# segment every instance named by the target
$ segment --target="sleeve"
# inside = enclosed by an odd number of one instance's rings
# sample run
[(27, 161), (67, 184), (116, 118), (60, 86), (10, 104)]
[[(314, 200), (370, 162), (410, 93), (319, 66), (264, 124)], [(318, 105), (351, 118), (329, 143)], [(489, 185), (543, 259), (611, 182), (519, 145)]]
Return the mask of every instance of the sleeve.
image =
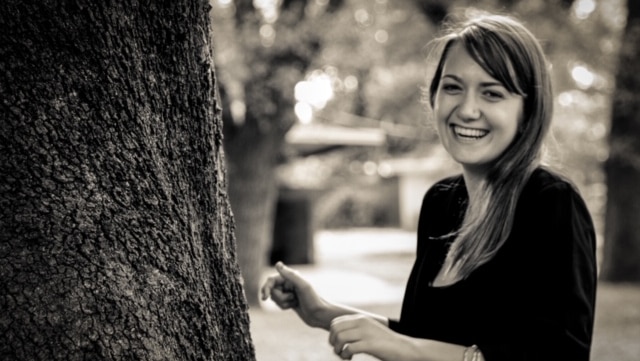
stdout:
[(496, 322), (502, 329), (478, 341), (478, 346), (487, 361), (564, 360), (589, 361), (593, 328), (597, 279), (594, 227), (585, 203), (576, 190), (568, 183), (558, 182), (541, 190), (532, 202), (528, 217), (526, 231), (522, 232), (524, 245), (515, 257), (520, 266), (509, 300), (508, 311), (505, 319)]
[(392, 330), (399, 333), (403, 333), (398, 319), (392, 318), (388, 318), (388, 327)]

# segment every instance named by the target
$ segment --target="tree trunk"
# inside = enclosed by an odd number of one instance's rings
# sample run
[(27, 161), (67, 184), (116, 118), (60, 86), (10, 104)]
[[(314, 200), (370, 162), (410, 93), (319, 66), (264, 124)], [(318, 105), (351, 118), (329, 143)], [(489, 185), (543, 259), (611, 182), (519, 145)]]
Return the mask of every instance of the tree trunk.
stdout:
[(278, 193), (275, 170), (277, 156), (281, 146), (283, 134), (278, 135), (271, 132), (262, 133), (257, 131), (257, 127), (245, 126), (238, 130), (233, 139), (225, 144), (228, 157), (229, 180), (229, 196), (234, 214), (234, 218), (237, 225), (236, 234), (238, 253), (238, 259), (243, 275), (245, 294), (250, 306), (259, 306), (259, 291), (262, 273), (266, 265), (268, 251), (271, 247), (275, 213), (275, 204)]
[(115, 1), (104, 2), (4, 0), (0, 6), (0, 338), (0, 360), (255, 360), (249, 332), (249, 321), (236, 258), (232, 218), (227, 198), (220, 115), (214, 95), (216, 84), (209, 30), (209, 7), (206, 1), (143, 2)]
[(614, 96), (612, 122), (609, 139), (610, 155), (606, 165), (606, 170), (608, 191), (607, 195), (606, 224), (603, 260), (601, 276), (604, 280), (613, 281), (640, 282), (640, 224), (638, 220), (640, 213), (640, 193), (638, 189), (640, 182), (640, 144), (637, 139), (640, 132), (640, 103), (637, 98), (640, 91), (640, 1), (628, 1), (628, 18), (622, 41)]
[(229, 194), (237, 226), (238, 259), (242, 270), (247, 300), (252, 307), (259, 307), (259, 289), (262, 272), (268, 260), (268, 252), (272, 244), (275, 210), (278, 193), (276, 170), (278, 159), (281, 155), (285, 135), (296, 121), (294, 89), (297, 82), (304, 79), (305, 73), (320, 50), (318, 34), (310, 30), (310, 24), (304, 25), (306, 1), (298, 0), (282, 2), (280, 19), (273, 26), (277, 35), (273, 46), (264, 46), (258, 40), (263, 22), (251, 0), (236, 1), (236, 20), (234, 35), (242, 54), (245, 69), (250, 69), (248, 75), (239, 79), (246, 106), (246, 113), (242, 119), (232, 119), (230, 112), (226, 113), (224, 128), (226, 153), (229, 161)]

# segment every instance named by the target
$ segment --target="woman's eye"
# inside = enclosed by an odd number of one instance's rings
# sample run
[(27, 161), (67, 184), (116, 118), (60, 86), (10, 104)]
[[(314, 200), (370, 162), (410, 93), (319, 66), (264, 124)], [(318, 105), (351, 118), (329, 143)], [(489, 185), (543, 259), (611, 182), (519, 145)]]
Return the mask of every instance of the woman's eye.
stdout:
[(485, 97), (486, 97), (491, 100), (499, 100), (504, 98), (504, 96), (501, 92), (489, 90), (488, 90), (484, 92)]
[(456, 93), (460, 91), (461, 89), (461, 87), (455, 84), (443, 84), (442, 86), (442, 90), (448, 93)]

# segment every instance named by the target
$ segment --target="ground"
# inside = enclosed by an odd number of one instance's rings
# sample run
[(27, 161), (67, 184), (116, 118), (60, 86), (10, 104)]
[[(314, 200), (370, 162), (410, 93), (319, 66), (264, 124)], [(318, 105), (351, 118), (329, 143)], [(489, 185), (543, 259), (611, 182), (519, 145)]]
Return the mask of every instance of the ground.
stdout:
[[(398, 317), (404, 288), (412, 263), (415, 245), (414, 235), (410, 232), (388, 229), (358, 229), (343, 231), (322, 231), (317, 234), (315, 242), (316, 261), (313, 265), (295, 266), (315, 287), (326, 298), (390, 317)], [(340, 359), (333, 354), (328, 342), (327, 331), (306, 327), (293, 312), (281, 312), (272, 302), (267, 302), (250, 311), (252, 335), (258, 361), (335, 361)], [(615, 284), (601, 283), (598, 290), (595, 327), (591, 361), (637, 361), (640, 355), (640, 285)], [(376, 359), (365, 355), (357, 355), (353, 361), (372, 361)], [(267, 270), (265, 276), (275, 271)]]

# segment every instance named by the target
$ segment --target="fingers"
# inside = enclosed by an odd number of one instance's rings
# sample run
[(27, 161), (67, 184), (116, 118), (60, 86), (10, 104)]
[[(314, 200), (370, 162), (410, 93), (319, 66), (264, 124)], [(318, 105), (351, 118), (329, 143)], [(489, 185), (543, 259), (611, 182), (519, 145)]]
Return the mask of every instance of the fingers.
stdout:
[(354, 355), (361, 353), (365, 353), (366, 347), (364, 341), (356, 341), (358, 342), (345, 343), (341, 348), (339, 353), (335, 352), (341, 359), (346, 360), (351, 360)]
[(362, 331), (359, 327), (359, 323), (360, 315), (348, 315), (335, 318), (331, 323), (329, 338), (329, 343), (334, 347), (334, 353), (344, 359), (350, 359), (355, 354), (359, 352), (358, 350), (362, 336)]
[(269, 277), (261, 288), (261, 297), (263, 301), (269, 299), (274, 288), (280, 288), (284, 290), (292, 291), (297, 287), (306, 285), (307, 283), (298, 273), (298, 272), (284, 265), (281, 261), (276, 264), (276, 270), (278, 271), (278, 275)]
[(269, 277), (265, 282), (261, 288), (261, 298), (263, 301), (269, 299), (271, 295), (272, 290), (274, 287), (276, 283), (276, 277)]
[(278, 275), (267, 278), (265, 282), (261, 289), (261, 294), (262, 300), (266, 300), (270, 298), (277, 302), (280, 301), (285, 301), (289, 300), (295, 296), (295, 290), (293, 286), (289, 281)]
[(277, 288), (273, 288), (271, 295), (271, 299), (282, 309), (296, 308), (298, 304), (298, 301), (294, 293), (289, 292), (285, 292)]
[(288, 290), (292, 290), (290, 283), (280, 276), (276, 275), (268, 278), (265, 282), (261, 289), (261, 295), (263, 300), (270, 298), (272, 293), (274, 289)]
[(340, 348), (340, 351), (335, 353), (342, 359), (345, 360), (351, 360), (354, 353), (352, 353), (352, 344), (346, 343)]
[(334, 337), (332, 345), (334, 349), (334, 353), (340, 356), (345, 352), (345, 345), (352, 345), (350, 352), (352, 356), (353, 352), (353, 345), (358, 342), (361, 338), (359, 332), (359, 330), (355, 329), (351, 329), (346, 331), (341, 332)]
[(287, 266), (282, 262), (277, 262), (275, 266), (280, 276), (292, 283), (293, 287), (300, 289), (303, 288), (308, 287), (308, 283), (299, 273), (299, 272)]
[(308, 283), (300, 276), (298, 272), (286, 266), (282, 262), (278, 262), (276, 266), (278, 274), (272, 276), (267, 279), (261, 288), (261, 299), (264, 301), (270, 298), (283, 309), (297, 306), (297, 300), (296, 295), (297, 289), (309, 287)]
[(336, 339), (340, 334), (352, 329), (356, 329), (358, 327), (358, 323), (360, 319), (365, 317), (361, 315), (345, 315), (334, 318), (331, 322), (330, 327), (329, 341), (332, 345), (335, 343)]

